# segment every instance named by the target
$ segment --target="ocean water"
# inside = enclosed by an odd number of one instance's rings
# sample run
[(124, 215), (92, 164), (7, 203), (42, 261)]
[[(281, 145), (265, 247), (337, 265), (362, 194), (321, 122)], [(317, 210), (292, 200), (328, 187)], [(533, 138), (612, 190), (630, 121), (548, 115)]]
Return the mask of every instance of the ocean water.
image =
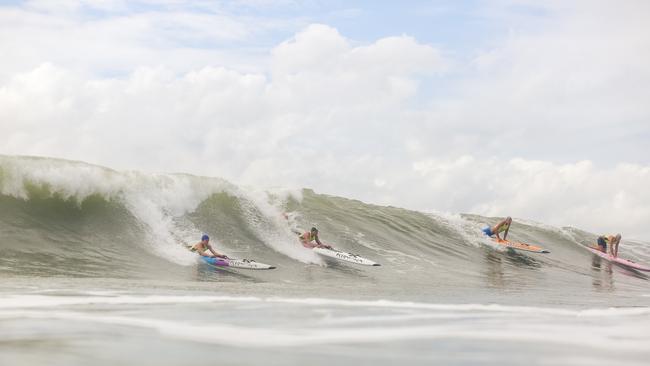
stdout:
[[(117, 171), (89, 164), (46, 158), (0, 156), (0, 365), (214, 365), (289, 365), (498, 364), (645, 365), (650, 355), (650, 283), (647, 275), (600, 259), (584, 248), (595, 241), (595, 235), (575, 228), (557, 228), (516, 217), (509, 237), (545, 247), (550, 254), (517, 252), (501, 249), (483, 237), (479, 229), (500, 219), (476, 216), (423, 213), (319, 194), (309, 190), (263, 190), (237, 186), (221, 179), (180, 174), (151, 174)], [(269, 271), (215, 268), (197, 260), (182, 244), (197, 242), (203, 232), (210, 234), (216, 248), (232, 257), (249, 258), (278, 267)], [(381, 267), (366, 267), (324, 258), (300, 246), (293, 231), (318, 226), (322, 241), (381, 263)], [(650, 265), (650, 244), (623, 239), (619, 256)]]

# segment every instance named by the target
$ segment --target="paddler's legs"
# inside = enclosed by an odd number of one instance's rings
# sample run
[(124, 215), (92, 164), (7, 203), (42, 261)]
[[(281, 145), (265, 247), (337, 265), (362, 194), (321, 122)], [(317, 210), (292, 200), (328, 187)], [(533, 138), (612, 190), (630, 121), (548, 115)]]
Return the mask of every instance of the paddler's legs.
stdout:
[(490, 237), (494, 234), (492, 234), (492, 229), (489, 227), (484, 227), (486, 228), (482, 229), (483, 233), (487, 236)]
[(607, 244), (603, 237), (601, 235), (597, 240), (598, 248), (600, 251), (606, 254), (607, 254)]
[(619, 234), (617, 234), (612, 241), (611, 248), (614, 257), (617, 257), (619, 244), (621, 239), (621, 235)]

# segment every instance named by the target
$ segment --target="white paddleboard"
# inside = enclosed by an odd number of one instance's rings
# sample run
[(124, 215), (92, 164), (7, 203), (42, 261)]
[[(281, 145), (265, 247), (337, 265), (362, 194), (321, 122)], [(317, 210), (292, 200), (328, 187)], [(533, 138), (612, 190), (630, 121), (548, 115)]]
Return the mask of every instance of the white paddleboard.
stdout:
[(372, 266), (380, 266), (380, 264), (355, 254), (340, 251), (333, 249), (329, 249), (316, 247), (312, 249), (320, 255), (332, 258), (361, 265)]
[(229, 259), (206, 257), (202, 256), (203, 261), (213, 266), (226, 267), (246, 269), (261, 270), (275, 269), (277, 267), (247, 259), (241, 259), (227, 258)]

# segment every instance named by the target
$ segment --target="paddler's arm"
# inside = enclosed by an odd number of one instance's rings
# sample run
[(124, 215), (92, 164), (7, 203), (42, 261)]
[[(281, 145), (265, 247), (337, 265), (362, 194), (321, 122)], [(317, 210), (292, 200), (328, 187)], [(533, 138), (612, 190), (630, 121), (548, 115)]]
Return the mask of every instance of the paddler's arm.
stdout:
[(499, 229), (503, 222), (501, 223), (500, 223), (496, 226), (494, 228), (493, 232), (496, 236), (498, 241), (500, 241), (502, 240), (500, 236), (499, 235)]
[(613, 237), (611, 236), (605, 236), (607, 239), (607, 246), (606, 251), (605, 253), (611, 256), (613, 256), (613, 243), (612, 241)]
[(509, 228), (511, 226), (508, 226), (505, 231), (504, 234), (503, 239), (506, 240), (507, 234), (508, 236)]
[(610, 255), (615, 258), (618, 254), (618, 242), (616, 241), (616, 237), (613, 235), (612, 234), (609, 238), (609, 247)]
[(316, 242), (318, 247), (321, 247), (331, 249), (331, 246), (324, 244), (319, 240), (318, 236), (316, 236), (315, 239)]
[(217, 252), (208, 244), (208, 250), (216, 257), (227, 259), (229, 257), (225, 256), (227, 255), (221, 254)]
[[(504, 240), (506, 235), (505, 234), (503, 239), (502, 239), (499, 234), (499, 229), (505, 224), (506, 220), (504, 220), (500, 222), (493, 228), (493, 232), (496, 236), (499, 241)], [(507, 235), (507, 230), (505, 232)]]

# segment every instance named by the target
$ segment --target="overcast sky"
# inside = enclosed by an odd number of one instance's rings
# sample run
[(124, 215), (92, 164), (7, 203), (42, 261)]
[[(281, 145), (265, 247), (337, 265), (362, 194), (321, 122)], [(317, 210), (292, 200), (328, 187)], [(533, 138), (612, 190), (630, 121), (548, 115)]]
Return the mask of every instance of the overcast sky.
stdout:
[(219, 177), (250, 186), (311, 187), (318, 192), (426, 211), (462, 212), (526, 218), (560, 226), (571, 225), (598, 233), (621, 232), (623, 236), (650, 240), (650, 1), (388, 1), (248, 0), (234, 1), (126, 0), (40, 1), (0, 1), (0, 154), (26, 154), (81, 160), (118, 169), (189, 173)]

